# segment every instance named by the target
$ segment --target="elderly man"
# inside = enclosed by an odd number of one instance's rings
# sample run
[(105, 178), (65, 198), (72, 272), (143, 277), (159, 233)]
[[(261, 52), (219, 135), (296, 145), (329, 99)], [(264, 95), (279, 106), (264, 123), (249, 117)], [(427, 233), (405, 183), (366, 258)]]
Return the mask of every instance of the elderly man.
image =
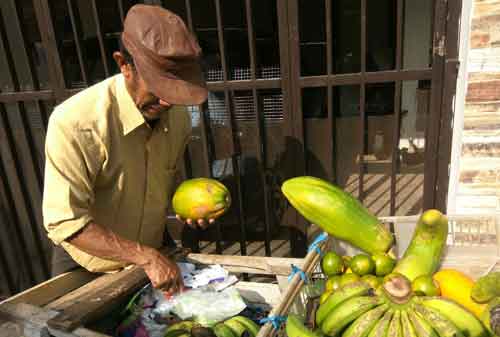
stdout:
[[(182, 278), (176, 263), (161, 255), (157, 249), (163, 245), (168, 203), (174, 189), (174, 175), (190, 136), (190, 117), (185, 106), (201, 104), (208, 96), (199, 63), (200, 47), (181, 19), (170, 11), (155, 6), (135, 5), (127, 13), (121, 38), (122, 50), (113, 54), (121, 73), (105, 80), (77, 94), (56, 107), (50, 118), (46, 140), (46, 161), (43, 206), (44, 223), (49, 237), (56, 245), (53, 256), (52, 269), (53, 276), (80, 266), (92, 272), (105, 272), (114, 271), (132, 264), (142, 267), (155, 287), (174, 293), (183, 287)], [(205, 227), (203, 220), (184, 219), (192, 227)]]

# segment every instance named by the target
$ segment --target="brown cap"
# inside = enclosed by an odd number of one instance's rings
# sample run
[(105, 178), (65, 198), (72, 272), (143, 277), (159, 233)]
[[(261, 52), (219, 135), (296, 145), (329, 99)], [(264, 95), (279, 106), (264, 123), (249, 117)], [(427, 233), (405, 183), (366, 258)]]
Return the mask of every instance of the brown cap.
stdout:
[(137, 70), (153, 93), (161, 99), (171, 104), (188, 105), (195, 105), (203, 103), (207, 98), (207, 90), (199, 62), (201, 50), (194, 36), (187, 28), (181, 18), (166, 9), (156, 6), (138, 4), (130, 8), (125, 19), (122, 37), (123, 43), (133, 58)]

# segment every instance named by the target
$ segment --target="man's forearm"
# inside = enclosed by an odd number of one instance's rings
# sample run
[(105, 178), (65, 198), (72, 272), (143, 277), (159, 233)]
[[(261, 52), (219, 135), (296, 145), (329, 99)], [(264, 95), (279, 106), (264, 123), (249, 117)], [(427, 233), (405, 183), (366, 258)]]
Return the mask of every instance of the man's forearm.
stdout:
[(79, 249), (91, 255), (110, 260), (134, 264), (142, 266), (146, 265), (150, 261), (149, 257), (156, 251), (151, 248), (121, 237), (105, 227), (95, 223), (89, 223), (79, 232), (69, 239), (67, 241)]

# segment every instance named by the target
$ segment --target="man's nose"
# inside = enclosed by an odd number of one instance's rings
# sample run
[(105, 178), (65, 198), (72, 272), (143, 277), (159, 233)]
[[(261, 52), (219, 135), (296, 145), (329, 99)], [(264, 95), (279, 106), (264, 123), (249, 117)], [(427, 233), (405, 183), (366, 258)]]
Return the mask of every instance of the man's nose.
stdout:
[(159, 104), (167, 107), (171, 106), (171, 104), (161, 99), (159, 99)]

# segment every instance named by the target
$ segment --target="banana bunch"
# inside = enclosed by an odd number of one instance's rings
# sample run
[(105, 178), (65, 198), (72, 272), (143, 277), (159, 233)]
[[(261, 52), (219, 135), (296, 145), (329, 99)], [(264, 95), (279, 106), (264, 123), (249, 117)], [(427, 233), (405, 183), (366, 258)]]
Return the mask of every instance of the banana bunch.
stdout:
[(316, 323), (322, 333), (312, 332), (309, 337), (320, 335), (350, 337), (489, 337), (489, 332), (473, 314), (453, 301), (439, 297), (423, 297), (415, 296), (411, 289), (411, 283), (405, 276), (398, 274), (391, 274), (385, 278), (381, 287), (375, 290), (364, 282), (356, 282), (345, 285), (329, 296), (316, 312)]
[(245, 333), (250, 337), (255, 337), (259, 330), (259, 326), (251, 320), (243, 316), (236, 316), (217, 324), (212, 328), (204, 327), (197, 323), (192, 321), (184, 321), (171, 325), (166, 331), (164, 337), (240, 337)]

